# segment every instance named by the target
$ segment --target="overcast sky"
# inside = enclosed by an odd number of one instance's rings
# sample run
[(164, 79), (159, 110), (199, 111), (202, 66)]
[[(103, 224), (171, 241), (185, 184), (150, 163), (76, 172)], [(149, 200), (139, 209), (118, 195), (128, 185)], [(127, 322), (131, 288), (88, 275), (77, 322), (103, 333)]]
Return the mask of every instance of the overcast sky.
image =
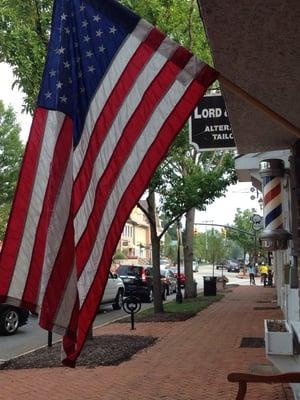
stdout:
[[(237, 208), (241, 208), (243, 210), (249, 208), (255, 208), (260, 213), (257, 199), (251, 201), (250, 196), (254, 194), (250, 191), (251, 183), (239, 183), (229, 188), (226, 196), (216, 200), (213, 204), (208, 207), (206, 212), (197, 212), (196, 217), (196, 222), (210, 221), (210, 223), (223, 224), (228, 224), (232, 223)], [(31, 122), (31, 117), (21, 112), (22, 108), (22, 101), (23, 97), (21, 91), (20, 93), (16, 87), (12, 91), (13, 75), (10, 69), (6, 64), (0, 63), (0, 99), (7, 105), (11, 104), (16, 112), (17, 119), (21, 127), (21, 138), (24, 143), (26, 143), (30, 128)]]
[(29, 132), (31, 124), (31, 116), (27, 114), (21, 113), (23, 100), (23, 95), (18, 90), (16, 86), (12, 91), (12, 85), (14, 80), (13, 75), (9, 67), (5, 63), (0, 63), (0, 99), (7, 105), (12, 105), (17, 115), (17, 120), (21, 127), (21, 138), (24, 143), (26, 143)]

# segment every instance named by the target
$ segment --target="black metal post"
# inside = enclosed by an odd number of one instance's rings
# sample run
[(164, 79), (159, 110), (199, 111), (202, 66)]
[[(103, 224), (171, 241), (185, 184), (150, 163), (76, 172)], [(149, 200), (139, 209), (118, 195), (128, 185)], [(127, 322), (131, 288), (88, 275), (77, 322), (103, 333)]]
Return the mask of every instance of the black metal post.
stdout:
[(180, 223), (178, 220), (177, 225), (177, 283), (176, 302), (178, 303), (182, 303), (182, 294), (180, 280), (180, 247), (181, 243), (180, 236)]
[(255, 232), (254, 245), (254, 269), (256, 272), (257, 256), (257, 233), (255, 230), (254, 234)]
[(134, 311), (131, 311), (131, 330), (135, 330), (134, 323)]
[(48, 331), (48, 347), (52, 347), (52, 331)]

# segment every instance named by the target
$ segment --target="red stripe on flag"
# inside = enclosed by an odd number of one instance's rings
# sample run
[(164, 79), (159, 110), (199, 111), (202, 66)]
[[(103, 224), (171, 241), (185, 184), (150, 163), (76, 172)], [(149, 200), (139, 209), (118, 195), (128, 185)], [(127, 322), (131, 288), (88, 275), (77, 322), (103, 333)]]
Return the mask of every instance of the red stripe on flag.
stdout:
[[(80, 239), (76, 248), (77, 266), (79, 277), (89, 257), (95, 242), (105, 205), (113, 187), (124, 164), (149, 118), (149, 114), (154, 110), (159, 102), (176, 78), (180, 70), (177, 64), (173, 64), (173, 56), (163, 67), (158, 75), (145, 92), (141, 102), (128, 122), (105, 170), (101, 178), (98, 183), (94, 201), (94, 206), (89, 218), (85, 231)], [(174, 53), (174, 59), (183, 54), (180, 48)], [(188, 57), (182, 58), (188, 61)]]
[(22, 300), (22, 304), (24, 308), (28, 308), (34, 311), (39, 291), (47, 236), (44, 232), (47, 232), (57, 196), (61, 187), (69, 160), (68, 154), (72, 153), (73, 145), (72, 131), (73, 125), (71, 119), (66, 117), (60, 131), (54, 151), (46, 192), (44, 198), (43, 207), (36, 232), (35, 241), (31, 259), (30, 267)]
[(100, 115), (91, 136), (86, 154), (80, 170), (76, 178), (74, 186), (74, 210), (75, 216), (78, 211), (87, 191), (93, 169), (92, 167), (107, 133), (119, 109), (140, 72), (164, 39), (166, 37), (154, 28), (149, 34), (145, 41), (141, 44), (129, 62), (126, 68), (115, 86)]
[(52, 271), (44, 296), (41, 307), (40, 318), (39, 323), (41, 327), (51, 332), (53, 328), (53, 323), (56, 316), (67, 285), (75, 262), (74, 253), (74, 239), (73, 216), (71, 211), (69, 217), (60, 249), (54, 264)]
[(197, 80), (200, 85), (207, 88), (218, 78), (219, 74), (219, 72), (207, 65), (205, 65), (198, 74), (195, 80)]
[(274, 199), (280, 194), (281, 190), (281, 185), (280, 183), (277, 185), (267, 193), (265, 194), (264, 199), (264, 206), (266, 206), (270, 201)]
[(76, 357), (74, 360), (73, 358), (76, 353), (77, 333), (78, 322), (79, 312), (79, 300), (77, 296), (77, 298), (73, 310), (70, 323), (66, 334), (64, 335), (63, 340), (63, 348), (65, 352), (67, 358), (62, 361), (64, 365), (70, 367), (74, 368), (75, 367)]
[(35, 112), (26, 149), (24, 155), (14, 199), (11, 211), (3, 247), (0, 256), (0, 273), (1, 277), (0, 284), (0, 301), (5, 302), (6, 298), (14, 271), (20, 245), (21, 244), (33, 187), (42, 144), (48, 111), (38, 107)]
[(107, 281), (112, 256), (117, 244), (124, 225), (132, 209), (148, 185), (154, 171), (167, 152), (169, 147), (191, 113), (198, 103), (199, 99), (204, 93), (207, 87), (196, 81), (193, 81), (163, 125), (156, 139), (152, 144), (144, 158), (136, 174), (127, 188), (120, 202), (110, 229), (105, 242), (105, 249), (98, 267), (97, 273), (79, 313), (79, 323), (77, 349), (75, 354), (70, 357), (74, 361), (78, 356), (82, 348), (89, 328), (99, 307), (100, 302), (103, 294), (103, 282)]

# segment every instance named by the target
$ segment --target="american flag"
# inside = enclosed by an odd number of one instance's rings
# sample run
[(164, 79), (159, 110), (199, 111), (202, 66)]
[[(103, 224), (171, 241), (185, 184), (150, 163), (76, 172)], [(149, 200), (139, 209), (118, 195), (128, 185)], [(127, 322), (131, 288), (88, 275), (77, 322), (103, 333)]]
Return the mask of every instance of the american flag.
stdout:
[(157, 29), (114, 0), (55, 0), (54, 5), (51, 34), (42, 84), (26, 150), (0, 260), (0, 301), (19, 305), (39, 313), (39, 322), (41, 327), (64, 335), (65, 365), (74, 366), (100, 304), (107, 280), (112, 258), (124, 225), (132, 209), (146, 188), (152, 175), (174, 139), (208, 87), (217, 77), (216, 71), (197, 59), (188, 51), (171, 40)]

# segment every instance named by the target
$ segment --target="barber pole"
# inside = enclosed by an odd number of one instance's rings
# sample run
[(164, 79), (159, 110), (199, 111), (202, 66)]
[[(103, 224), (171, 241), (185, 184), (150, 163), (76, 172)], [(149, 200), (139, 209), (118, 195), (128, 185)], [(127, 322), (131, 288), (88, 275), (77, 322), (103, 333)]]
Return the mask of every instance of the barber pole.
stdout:
[(283, 228), (282, 203), (282, 191), (281, 193), (282, 178), (285, 170), (283, 161), (279, 159), (269, 159), (261, 162), (260, 165), (260, 174), (262, 178), (263, 187), (264, 205), (263, 213), (264, 219), (264, 230), (260, 236), (261, 246), (270, 251), (287, 248), (287, 242), (291, 237), (290, 233)]
[(263, 179), (263, 185), (264, 207), (263, 212), (265, 229), (270, 230), (279, 229), (283, 228), (282, 208), (281, 185), (281, 178), (276, 176), (264, 176)]

